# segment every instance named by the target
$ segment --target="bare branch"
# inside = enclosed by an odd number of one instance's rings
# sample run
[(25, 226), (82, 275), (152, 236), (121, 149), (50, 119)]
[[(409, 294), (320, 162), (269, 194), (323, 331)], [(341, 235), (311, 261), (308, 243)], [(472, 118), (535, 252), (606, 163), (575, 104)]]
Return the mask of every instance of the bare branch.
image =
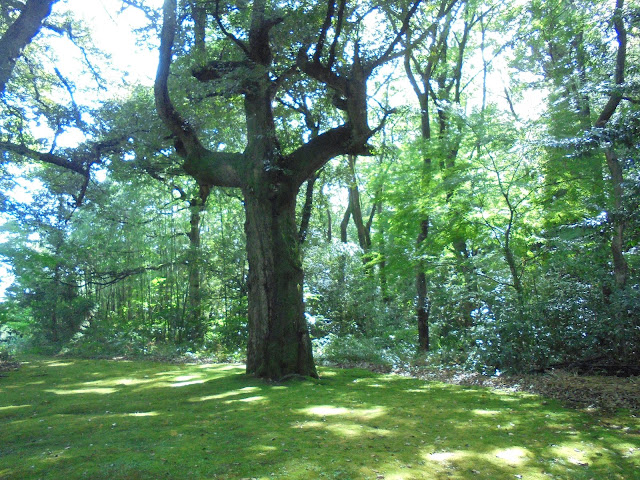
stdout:
[(251, 54), (248, 47), (239, 39), (227, 30), (222, 21), (220, 14), (220, 0), (216, 0), (214, 18), (216, 22), (222, 33), (241, 49), (249, 59), (251, 56)]
[(320, 32), (318, 41), (316, 44), (315, 51), (313, 59), (314, 62), (319, 63), (321, 59), (322, 53), (326, 39), (327, 33), (332, 21), (335, 10), (335, 0), (328, 0), (327, 11), (325, 19)]
[(346, 5), (346, 0), (340, 0), (339, 7), (336, 27), (335, 31), (336, 30), (332, 44), (330, 48), (329, 56), (327, 65), (331, 69), (335, 61), (336, 52), (338, 41), (341, 34), (344, 21), (344, 16)]

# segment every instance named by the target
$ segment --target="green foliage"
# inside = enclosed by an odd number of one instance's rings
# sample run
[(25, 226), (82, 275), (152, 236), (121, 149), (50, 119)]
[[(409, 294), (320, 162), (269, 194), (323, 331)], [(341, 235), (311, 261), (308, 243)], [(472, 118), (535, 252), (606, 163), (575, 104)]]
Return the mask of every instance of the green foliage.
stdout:
[[(416, 106), (401, 62), (383, 67), (369, 81), (369, 93), (375, 92), (370, 121), (386, 118), (374, 142), (376, 156), (358, 159), (355, 174), (364, 218), (371, 212), (370, 248), (359, 248), (353, 222), (348, 223), (347, 243), (335, 241), (354, 176), (342, 158), (326, 165), (316, 182), (310, 227), (304, 249), (306, 314), (318, 358), (335, 363), (406, 364), (414, 360), (416, 337), (416, 274), (425, 273), (432, 349), (428, 361), (461, 364), (482, 371), (527, 371), (589, 358), (632, 364), (639, 362), (640, 185), (637, 42), (629, 41), (625, 84), (612, 85), (617, 43), (612, 21), (613, 3), (545, 1), (524, 2), (457, 2), (447, 16), (436, 17), (442, 2), (424, 2), (409, 27), (412, 37), (428, 39), (410, 50), (417, 67), (435, 61), (427, 79), (430, 137), (423, 136), (424, 105)], [(94, 86), (77, 79), (65, 86), (73, 68), (56, 60), (55, 37), (71, 31), (96, 68), (107, 66), (73, 17), (54, 16), (20, 59), (0, 107), (0, 140), (76, 160), (86, 167), (94, 148), (107, 150), (91, 167), (82, 206), (75, 205), (85, 178), (50, 165), (31, 165), (13, 151), (3, 151), (0, 163), (0, 258), (9, 264), (16, 279), (0, 306), (0, 334), (5, 351), (25, 346), (91, 357), (201, 355), (242, 357), (247, 341), (247, 269), (243, 206), (238, 192), (212, 190), (200, 222), (201, 243), (196, 252), (190, 244), (191, 213), (200, 188), (183, 174), (173, 139), (156, 115), (153, 90), (139, 84), (117, 99), (110, 94), (86, 95)], [(272, 53), (287, 69), (271, 72), (283, 88), (273, 107), (280, 146), (285, 154), (343, 120), (335, 105), (338, 95), (289, 69), (326, 19), (326, 4), (278, 2), (281, 14), (273, 28)], [(192, 76), (192, 69), (211, 60), (239, 61), (242, 49), (228, 48), (209, 11), (206, 52), (196, 48), (189, 27), (179, 32), (170, 82), (176, 106), (213, 151), (243, 151), (248, 143), (241, 95), (223, 96), (220, 92), (238, 89), (238, 71), (206, 86)], [(335, 70), (343, 75), (357, 48), (366, 61), (400, 30), (400, 13), (407, 5), (346, 2), (345, 26), (335, 46)], [(623, 226), (623, 256), (630, 268), (627, 286), (617, 289), (612, 275), (611, 238)], [(220, 6), (221, 21), (240, 39), (250, 20), (248, 2)], [(622, 196), (618, 199), (602, 151), (613, 148), (623, 168)], [(591, 127), (613, 91), (624, 97), (605, 129)], [(623, 14), (631, 39), (637, 38), (637, 0), (627, 0)], [(198, 308), (190, 305), (190, 267), (197, 266), (201, 289)], [(79, 132), (102, 146), (65, 146)], [(183, 2), (181, 16), (188, 21), (193, 3), (211, 7), (210, 2)], [(429, 220), (427, 240), (417, 243), (422, 221)], [(322, 62), (338, 32), (329, 28)], [(11, 7), (1, 7), (0, 30), (7, 24)], [(366, 29), (383, 23), (396, 28), (380, 28), (371, 36)], [(84, 67), (82, 76), (100, 73)], [(305, 199), (300, 191), (298, 212)]]
[(334, 365), (349, 365), (380, 366), (390, 368), (406, 367), (416, 359), (415, 339), (418, 333), (412, 327), (411, 329), (397, 330), (388, 329), (389, 333), (381, 337), (369, 337), (350, 335), (339, 336), (330, 334), (323, 338), (314, 340), (314, 352), (319, 361)]
[(523, 372), (539, 371), (554, 365), (570, 365), (582, 362), (613, 366), (636, 365), (640, 359), (638, 352), (640, 333), (639, 297), (637, 288), (630, 288), (605, 298), (598, 286), (567, 275), (558, 277), (556, 272), (550, 272), (539, 280), (537, 287), (538, 295), (531, 297), (522, 305), (514, 298), (507, 298), (492, 310), (486, 308), (480, 312), (475, 325), (465, 337), (473, 343), (467, 364), (472, 368), (491, 373), (496, 370)]
[(224, 312), (224, 316), (217, 321), (212, 327), (209, 335), (206, 340), (205, 346), (208, 352), (212, 352), (223, 356), (228, 355), (233, 355), (241, 357), (245, 354), (248, 335), (247, 314), (247, 297), (245, 296), (233, 302), (229, 311)]
[(388, 360), (384, 356), (374, 338), (360, 337), (356, 337), (352, 335), (339, 336), (331, 335), (324, 338), (322, 344), (316, 344), (316, 349), (319, 350), (320, 358), (334, 364), (360, 364), (389, 365)]

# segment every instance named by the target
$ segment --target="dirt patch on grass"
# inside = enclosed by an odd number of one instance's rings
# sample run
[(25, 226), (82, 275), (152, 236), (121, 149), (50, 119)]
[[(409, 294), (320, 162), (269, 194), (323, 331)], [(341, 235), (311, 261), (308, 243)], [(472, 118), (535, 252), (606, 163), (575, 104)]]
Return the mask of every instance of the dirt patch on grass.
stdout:
[(364, 362), (334, 365), (340, 368), (362, 368), (379, 373), (390, 373), (417, 378), (429, 381), (438, 381), (450, 384), (485, 387), (498, 389), (533, 393), (559, 400), (569, 407), (581, 409), (596, 409), (603, 412), (612, 412), (619, 409), (628, 409), (635, 413), (640, 412), (640, 376), (621, 377), (602, 375), (585, 375), (562, 370), (554, 370), (543, 374), (490, 376), (454, 368), (432, 367), (399, 367), (393, 368), (389, 366), (368, 364)]
[(20, 363), (16, 361), (6, 360), (0, 360), (0, 372), (6, 372), (16, 370), (20, 367)]
[(576, 408), (594, 408), (606, 411), (612, 411), (618, 409), (628, 409), (640, 412), (640, 377), (590, 376), (582, 375), (560, 370), (538, 375), (512, 375), (490, 376), (451, 369), (417, 369), (397, 373), (427, 380), (431, 380), (460, 385), (479, 386), (535, 393), (547, 397), (557, 399), (569, 406)]

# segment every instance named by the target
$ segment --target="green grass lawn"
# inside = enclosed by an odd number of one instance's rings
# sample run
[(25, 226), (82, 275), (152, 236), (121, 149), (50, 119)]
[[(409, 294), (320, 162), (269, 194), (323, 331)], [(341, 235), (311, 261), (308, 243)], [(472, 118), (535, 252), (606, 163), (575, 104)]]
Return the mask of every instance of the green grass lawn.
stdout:
[(17, 371), (5, 372), (0, 380), (0, 479), (284, 479), (640, 479), (640, 420), (627, 412), (605, 417), (567, 409), (555, 402), (536, 396), (441, 384), (359, 370), (320, 369), (321, 381), (291, 381), (282, 385), (269, 384), (244, 375), (241, 365), (176, 365), (142, 362), (31, 358)]

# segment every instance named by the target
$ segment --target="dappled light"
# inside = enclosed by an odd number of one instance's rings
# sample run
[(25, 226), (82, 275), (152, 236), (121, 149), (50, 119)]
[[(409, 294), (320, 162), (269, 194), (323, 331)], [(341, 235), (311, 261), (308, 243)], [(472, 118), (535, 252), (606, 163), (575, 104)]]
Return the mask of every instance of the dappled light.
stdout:
[(98, 387), (86, 387), (88, 388), (72, 389), (67, 390), (63, 389), (53, 389), (45, 390), (46, 392), (50, 392), (59, 395), (67, 395), (90, 394), (109, 394), (113, 393), (118, 390), (114, 388)]
[[(0, 397), (0, 425), (5, 439), (0, 451), (4, 455), (0, 479), (40, 478), (184, 478), (184, 472), (193, 472), (193, 478), (326, 479), (491, 479), (606, 478), (626, 480), (640, 467), (640, 423), (637, 418), (621, 415), (605, 422), (532, 395), (453, 386), (356, 370), (321, 369), (321, 379), (276, 385), (247, 377), (237, 367), (113, 362), (79, 360), (63, 368), (49, 370), (42, 386), (31, 383), (32, 370), (24, 369), (0, 380), (7, 392)], [(32, 359), (33, 371), (38, 371), (40, 360)]]
[(375, 418), (384, 414), (385, 409), (382, 407), (377, 407), (369, 409), (361, 408), (351, 408), (337, 407), (329, 405), (321, 405), (319, 406), (311, 407), (301, 410), (302, 413), (323, 417), (328, 416), (341, 416), (348, 417), (364, 421)]
[(523, 448), (519, 447), (510, 447), (512, 448), (500, 449), (494, 450), (492, 453), (496, 458), (505, 461), (509, 465), (517, 466), (523, 464), (530, 459), (531, 455), (529, 451)]
[(252, 402), (259, 402), (267, 399), (266, 397), (262, 396), (254, 396), (250, 397), (242, 398), (240, 399), (226, 400), (225, 403), (243, 402), (247, 403)]
[[(169, 386), (174, 387), (182, 387), (190, 385), (200, 384), (205, 382), (207, 380), (201, 379), (197, 378), (199, 377), (192, 376), (190, 380), (186, 380), (176, 381)], [(181, 378), (185, 378), (183, 377), (178, 377)], [(179, 379), (175, 379), (173, 380), (177, 380)]]
[(23, 405), (13, 405), (1, 406), (0, 404), (0, 411), (4, 411), (22, 408), (27, 408), (33, 406), (30, 404), (27, 404)]
[(502, 412), (496, 410), (475, 409), (471, 411), (476, 415), (480, 415), (484, 416), (487, 415), (489, 416), (494, 415), (498, 415)]
[(43, 363), (48, 367), (63, 367), (70, 366), (74, 364), (73, 362), (69, 362), (52, 361), (48, 361)]
[(241, 395), (247, 393), (254, 392), (260, 389), (257, 387), (245, 387), (237, 390), (225, 392), (218, 394), (202, 397), (192, 398), (188, 401), (196, 402), (200, 402), (212, 400), (217, 400), (226, 398), (232, 396)]

